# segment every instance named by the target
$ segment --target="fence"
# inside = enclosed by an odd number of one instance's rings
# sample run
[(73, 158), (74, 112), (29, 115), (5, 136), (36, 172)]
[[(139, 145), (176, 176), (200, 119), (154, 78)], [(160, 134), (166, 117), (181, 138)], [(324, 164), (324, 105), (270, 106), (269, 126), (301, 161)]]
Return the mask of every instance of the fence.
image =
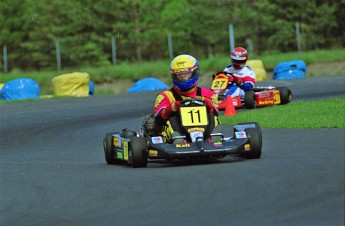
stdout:
[[(61, 62), (61, 50), (59, 41), (55, 41), (56, 55), (56, 63), (57, 71), (61, 71), (62, 67)], [(234, 32), (233, 25), (229, 23), (229, 34), (230, 52), (235, 47)], [(301, 45), (300, 30), (299, 23), (297, 22), (295, 23), (296, 31), (296, 40), (299, 54), (300, 53), (302, 52)], [(117, 61), (116, 56), (116, 42), (115, 37), (112, 37), (111, 41), (112, 57), (112, 65), (116, 65)], [(4, 46), (3, 49), (3, 70), (4, 74), (8, 74), (8, 64), (7, 59), (8, 59), (7, 55), (8, 55), (6, 46)], [(174, 56), (173, 51), (173, 47), (172, 34), (168, 32), (167, 38), (168, 42), (169, 56), (171, 60), (172, 60)]]

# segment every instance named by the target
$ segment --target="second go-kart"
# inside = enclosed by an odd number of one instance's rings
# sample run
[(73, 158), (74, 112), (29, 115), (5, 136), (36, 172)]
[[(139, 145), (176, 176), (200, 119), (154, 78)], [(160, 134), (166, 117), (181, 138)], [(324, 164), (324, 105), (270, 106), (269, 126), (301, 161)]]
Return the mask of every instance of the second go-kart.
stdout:
[[(290, 89), (286, 87), (262, 86), (254, 86), (252, 91), (246, 91), (243, 99), (239, 96), (232, 97), (232, 103), (235, 108), (240, 108), (244, 107), (248, 109), (252, 109), (258, 107), (262, 107), (281, 104), (287, 104), (291, 102), (292, 98), (292, 93)], [(220, 73), (215, 76), (212, 82), (211, 88), (217, 93), (219, 102), (219, 110), (224, 110), (226, 106), (226, 102), (224, 100), (229, 96), (226, 95), (226, 91), (230, 86), (234, 85), (232, 75), (224, 73)]]
[(261, 157), (262, 149), (262, 135), (261, 130), (258, 124), (254, 122), (243, 123), (233, 126), (225, 125), (221, 125), (221, 132), (210, 134), (210, 137), (218, 136), (218, 141), (213, 142), (210, 138), (206, 139), (204, 135), (205, 130), (208, 125), (208, 120), (207, 111), (204, 101), (197, 99), (182, 100), (179, 112), (182, 126), (185, 132), (179, 139), (183, 138), (183, 143), (174, 144), (171, 140), (169, 142), (164, 132), (152, 132), (152, 127), (149, 128), (143, 124), (142, 133), (127, 129), (117, 132), (107, 133), (103, 141), (105, 159), (108, 164), (126, 163), (134, 167), (147, 167), (149, 161), (158, 159), (169, 160), (181, 160), (185, 159), (189, 160), (200, 159), (215, 159), (222, 158), (228, 155), (240, 156), (249, 159), (257, 159)]

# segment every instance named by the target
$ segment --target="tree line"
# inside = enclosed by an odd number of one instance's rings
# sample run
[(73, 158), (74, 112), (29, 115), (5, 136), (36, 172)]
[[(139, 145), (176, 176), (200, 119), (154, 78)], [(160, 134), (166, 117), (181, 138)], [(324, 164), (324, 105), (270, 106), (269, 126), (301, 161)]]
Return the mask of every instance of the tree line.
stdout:
[[(245, 46), (254, 54), (296, 51), (297, 47), (295, 26), (296, 22), (300, 24), (302, 51), (344, 47), (345, 39), (344, 29), (345, 5), (344, 1), (320, 0), (179, 0), (77, 0), (73, 1), (63, 0), (0, 0), (0, 46), (1, 50), (6, 46), (9, 69), (38, 70), (56, 68), (56, 51), (55, 44), (58, 40), (61, 47), (61, 59), (63, 67), (75, 67), (108, 65), (112, 63), (112, 55), (111, 42), (112, 38), (116, 40), (116, 52), (117, 62), (132, 61), (138, 62), (164, 59), (169, 58), (167, 35), (171, 33), (174, 54), (188, 53), (198, 58), (229, 54), (229, 24), (233, 24), (236, 46)], [(0, 66), (2, 70), (4, 54), (0, 54), (1, 58)]]

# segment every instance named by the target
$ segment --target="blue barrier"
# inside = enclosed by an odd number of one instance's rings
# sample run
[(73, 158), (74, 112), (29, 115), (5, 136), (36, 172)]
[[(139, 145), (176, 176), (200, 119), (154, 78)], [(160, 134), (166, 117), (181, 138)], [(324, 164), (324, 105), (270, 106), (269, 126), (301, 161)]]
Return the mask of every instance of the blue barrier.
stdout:
[(158, 79), (154, 78), (146, 78), (138, 81), (128, 90), (128, 93), (135, 92), (141, 92), (157, 90), (168, 89), (169, 87), (164, 83)]
[(26, 78), (19, 78), (5, 83), (3, 87), (0, 90), (0, 99), (3, 100), (17, 100), (28, 99), (39, 98), (40, 96), (40, 88), (37, 82), (32, 79)]
[(275, 67), (273, 73), (273, 79), (284, 79), (301, 78), (305, 77), (306, 71), (306, 65), (304, 61), (300, 60), (292, 60), (294, 61), (282, 62), (278, 63)]
[(95, 90), (94, 85), (94, 81), (93, 83), (90, 79), (89, 84), (89, 96), (93, 96), (94, 94), (94, 88)]

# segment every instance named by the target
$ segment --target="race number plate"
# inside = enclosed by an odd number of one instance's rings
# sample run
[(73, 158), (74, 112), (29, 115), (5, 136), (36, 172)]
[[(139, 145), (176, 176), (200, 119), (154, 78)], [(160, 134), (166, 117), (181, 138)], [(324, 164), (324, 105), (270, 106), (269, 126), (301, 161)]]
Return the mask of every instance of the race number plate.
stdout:
[(211, 88), (214, 90), (216, 90), (214, 89), (223, 90), (227, 88), (228, 83), (228, 79), (226, 78), (217, 78), (213, 80)]
[(181, 117), (183, 126), (201, 126), (208, 125), (207, 111), (205, 106), (196, 106), (194, 107), (182, 107), (180, 110)]
[(275, 90), (273, 94), (274, 96), (274, 104), (280, 104), (281, 103), (280, 94), (280, 93), (277, 89), (276, 92)]

